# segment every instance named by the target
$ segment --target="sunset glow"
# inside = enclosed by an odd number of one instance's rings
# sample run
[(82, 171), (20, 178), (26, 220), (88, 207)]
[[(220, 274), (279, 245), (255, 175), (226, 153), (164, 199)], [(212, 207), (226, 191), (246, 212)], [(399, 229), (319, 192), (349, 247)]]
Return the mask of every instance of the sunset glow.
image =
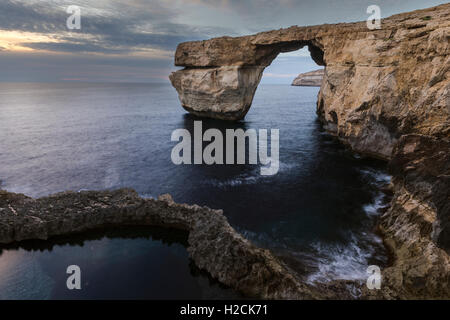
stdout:
[(54, 43), (59, 42), (51, 36), (44, 34), (29, 32), (0, 30), (0, 46), (4, 51), (19, 52), (31, 52), (38, 51), (23, 44), (31, 43), (50, 42)]

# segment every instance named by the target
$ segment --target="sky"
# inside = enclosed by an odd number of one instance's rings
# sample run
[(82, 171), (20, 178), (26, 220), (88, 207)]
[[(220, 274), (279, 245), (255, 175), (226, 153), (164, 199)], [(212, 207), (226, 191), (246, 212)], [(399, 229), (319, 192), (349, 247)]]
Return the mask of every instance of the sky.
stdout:
[[(173, 66), (173, 57), (177, 44), (185, 41), (200, 40), (221, 36), (239, 36), (296, 25), (300, 26), (368, 20), (367, 7), (373, 4), (380, 5), (382, 18), (403, 12), (435, 6), (448, 2), (438, 0), (249, 0), (0, 0), (0, 82), (62, 82), (66, 81), (101, 82), (168, 82), (168, 75), (177, 68)], [(298, 51), (279, 55), (277, 59), (266, 69), (262, 82), (269, 83), (290, 83), (297, 74), (319, 68), (310, 58), (305, 48)], [(66, 23), (70, 15), (66, 9), (72, 5), (80, 6), (81, 30), (69, 30)]]

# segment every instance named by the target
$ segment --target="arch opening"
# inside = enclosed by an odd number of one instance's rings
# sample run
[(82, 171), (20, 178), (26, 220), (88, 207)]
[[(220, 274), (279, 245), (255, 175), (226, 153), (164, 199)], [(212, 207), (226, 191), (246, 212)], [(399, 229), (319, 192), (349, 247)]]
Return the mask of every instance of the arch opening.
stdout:
[[(301, 51), (319, 66), (326, 66), (326, 61), (321, 44), (315, 40), (296, 41), (278, 42), (274, 44), (268, 44), (252, 46), (250, 55), (243, 54), (241, 62), (237, 64), (231, 57), (229, 61), (214, 61), (215, 55), (211, 56), (211, 61), (203, 61), (200, 65), (195, 67), (185, 64), (186, 68), (175, 72), (170, 75), (170, 80), (178, 93), (182, 107), (191, 114), (202, 117), (234, 121), (244, 119), (252, 104), (254, 95), (266, 68), (274, 69), (272, 63), (279, 55), (297, 51)], [(299, 49), (308, 48), (310, 54), (306, 54)]]
[(309, 52), (309, 55), (317, 65), (322, 66), (326, 66), (323, 49), (321, 48), (319, 44), (312, 41), (294, 41), (296, 42), (279, 43), (272, 45), (268, 45), (260, 46), (256, 52), (258, 64), (266, 67), (270, 65), (277, 57), (280, 54), (299, 51), (306, 52), (306, 48)]
[[(297, 45), (297, 49), (293, 50), (292, 45), (289, 49), (285, 47), (276, 53), (276, 56), (268, 63), (263, 72), (261, 78), (260, 83), (265, 84), (287, 84), (297, 86), (305, 86), (320, 87), (323, 76), (323, 72), (325, 64), (323, 58), (323, 51), (319, 48), (311, 44), (309, 45), (302, 44), (301, 46)], [(304, 74), (306, 81), (301, 81), (295, 84), (295, 80), (300, 79)]]

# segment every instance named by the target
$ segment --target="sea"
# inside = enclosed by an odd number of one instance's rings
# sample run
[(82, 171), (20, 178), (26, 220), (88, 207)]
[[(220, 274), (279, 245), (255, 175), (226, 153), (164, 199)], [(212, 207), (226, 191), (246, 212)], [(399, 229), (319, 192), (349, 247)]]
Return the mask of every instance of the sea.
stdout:
[[(237, 122), (201, 119), (186, 113), (181, 106), (175, 89), (169, 84), (93, 83), (0, 83), (0, 188), (34, 197), (41, 197), (67, 190), (71, 191), (134, 188), (142, 197), (153, 198), (168, 192), (179, 203), (197, 204), (223, 210), (231, 225), (256, 245), (266, 248), (283, 261), (307, 283), (328, 282), (340, 279), (366, 281), (368, 265), (384, 266), (387, 262), (387, 253), (376, 231), (376, 220), (386, 203), (379, 188), (390, 181), (385, 163), (353, 153), (322, 129), (316, 115), (317, 88), (262, 84), (257, 89), (252, 107), (244, 120)], [(181, 232), (162, 228), (135, 227), (100, 230), (42, 241), (31, 241), (0, 247), (0, 299), (226, 299), (243, 298), (239, 293), (219, 283), (194, 265), (187, 254), (187, 235)], [(221, 165), (189, 164), (174, 165), (170, 157), (176, 142), (170, 140), (175, 129), (186, 129), (193, 133), (194, 121), (202, 120), (203, 128), (232, 129), (279, 129), (279, 172), (267, 177), (260, 174), (260, 164)], [(66, 283), (69, 276), (66, 271), (69, 265), (78, 265), (81, 270), (81, 290), (68, 290)]]

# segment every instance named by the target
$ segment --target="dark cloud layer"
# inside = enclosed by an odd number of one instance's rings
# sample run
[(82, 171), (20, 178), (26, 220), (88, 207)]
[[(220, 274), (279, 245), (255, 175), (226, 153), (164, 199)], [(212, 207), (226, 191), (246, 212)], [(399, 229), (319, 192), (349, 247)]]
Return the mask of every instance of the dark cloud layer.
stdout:
[[(142, 11), (128, 8), (125, 4), (117, 3), (112, 15), (103, 16), (98, 14), (92, 16), (90, 12), (92, 8), (79, 1), (71, 1), (63, 5), (56, 6), (52, 1), (31, 2), (21, 2), (10, 0), (1, 0), (0, 5), (0, 29), (12, 31), (21, 31), (48, 34), (58, 41), (63, 41), (63, 43), (26, 43), (22, 45), (35, 49), (47, 49), (55, 51), (114, 53), (124, 53), (149, 48), (167, 50), (174, 50), (178, 43), (195, 39), (202, 39), (221, 32), (234, 32), (221, 28), (207, 27), (201, 28), (170, 22), (172, 15), (169, 10), (160, 8), (155, 13), (151, 11)], [(82, 30), (68, 30), (66, 26), (66, 20), (69, 16), (64, 9), (69, 5), (79, 4), (82, 12)]]

